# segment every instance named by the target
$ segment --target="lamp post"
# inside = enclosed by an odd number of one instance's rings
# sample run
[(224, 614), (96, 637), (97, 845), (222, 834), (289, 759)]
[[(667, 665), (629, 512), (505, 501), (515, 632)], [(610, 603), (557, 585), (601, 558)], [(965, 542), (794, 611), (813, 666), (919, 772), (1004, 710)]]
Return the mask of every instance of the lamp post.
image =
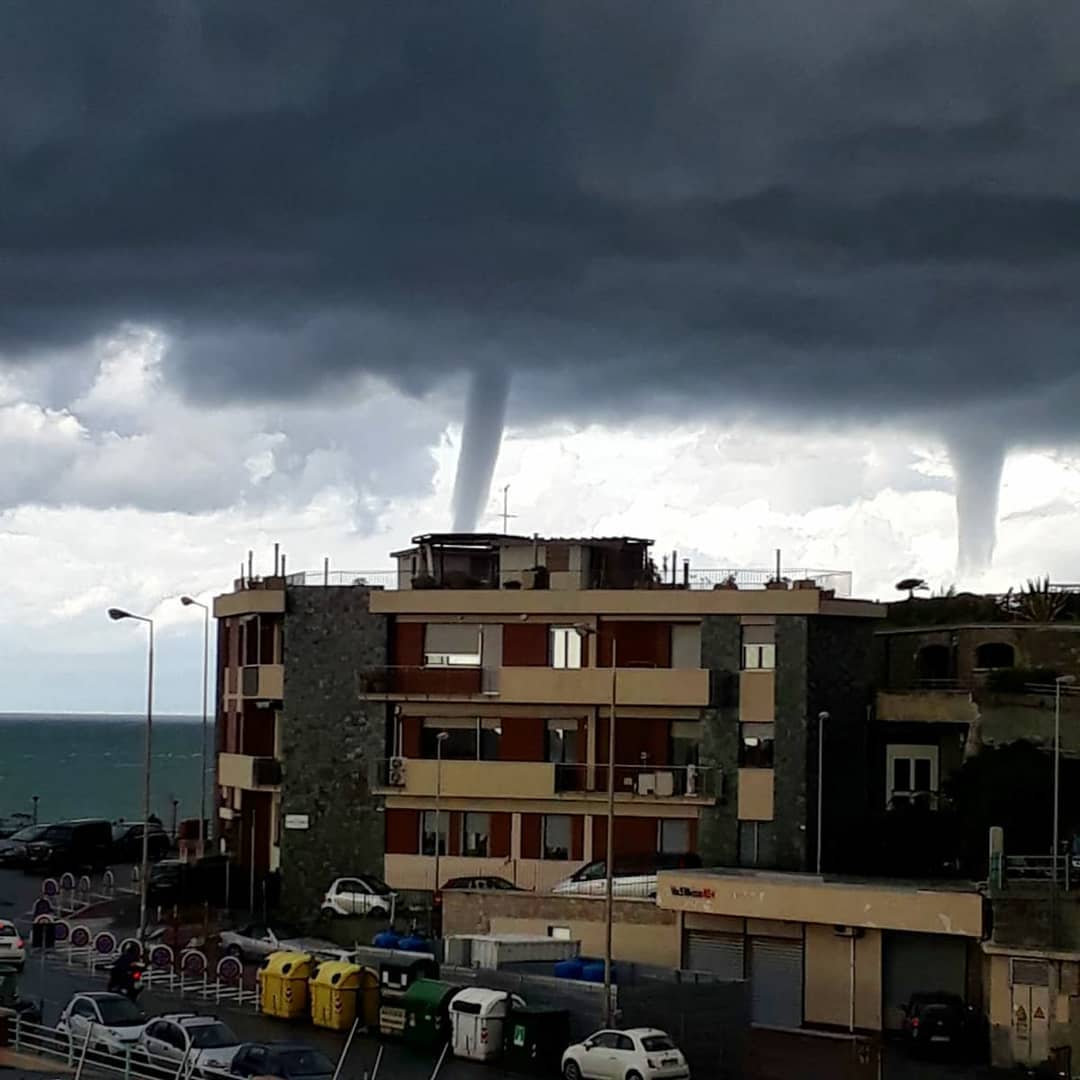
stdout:
[(1053, 791), (1052, 860), (1053, 884), (1056, 893), (1058, 882), (1059, 835), (1060, 824), (1059, 820), (1060, 760), (1060, 733), (1061, 689), (1063, 685), (1072, 685), (1077, 681), (1074, 675), (1063, 675), (1055, 679), (1054, 761)]
[(144, 778), (141, 867), (140, 872), (140, 895), (139, 940), (145, 943), (149, 862), (149, 822), (151, 811), (151, 778), (154, 653), (154, 622), (151, 618), (134, 614), (118, 608), (109, 608), (108, 615), (113, 620), (131, 619), (146, 624), (148, 631), (147, 702), (144, 760)]
[(436, 737), (436, 758), (437, 762), (435, 796), (435, 851), (433, 905), (435, 898), (438, 894), (440, 882), (441, 814), (441, 770), (443, 745), (450, 735), (447, 731), (440, 731)]
[(823, 749), (824, 745), (823, 740), (825, 726), (831, 717), (828, 711), (821, 711), (818, 715), (818, 761), (817, 794), (816, 851), (816, 872), (820, 876), (822, 872), (823, 809), (823, 768), (824, 760)]
[(183, 596), (180, 601), (185, 607), (194, 606), (202, 609), (204, 616), (202, 707), (202, 721), (200, 763), (200, 807), (199, 830), (199, 857), (205, 855), (207, 807), (206, 773), (207, 739), (208, 731), (209, 623), (210, 611), (209, 606), (189, 596)]

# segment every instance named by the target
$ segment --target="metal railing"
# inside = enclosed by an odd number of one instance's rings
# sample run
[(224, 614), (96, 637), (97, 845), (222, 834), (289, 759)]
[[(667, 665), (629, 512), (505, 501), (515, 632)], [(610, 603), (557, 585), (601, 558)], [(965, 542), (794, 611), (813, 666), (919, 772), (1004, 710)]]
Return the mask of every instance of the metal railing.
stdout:
[(683, 589), (698, 590), (729, 589), (750, 590), (809, 587), (832, 591), (839, 597), (850, 597), (852, 593), (852, 572), (811, 568), (784, 568), (778, 585), (775, 569), (747, 568), (708, 568), (679, 570), (674, 581), (654, 579), (645, 573), (609, 582), (589, 571), (552, 571), (542, 567), (534, 569), (503, 571), (492, 568), (489, 572), (471, 575), (462, 571), (444, 571), (436, 575), (416, 574), (404, 569), (354, 570), (308, 570), (287, 574), (284, 579), (286, 585), (296, 587), (339, 586), (364, 586), (389, 590), (408, 589), (545, 589), (550, 587), (553, 575), (558, 588), (597, 589)]
[(498, 695), (498, 669), (460, 665), (385, 665), (361, 667), (356, 672), (357, 690), (361, 696), (388, 694), (403, 694), (438, 697), (455, 696)]
[[(722, 770), (715, 768), (692, 765), (680, 766), (640, 764), (634, 765), (617, 763), (614, 768), (614, 789), (617, 795), (659, 799), (672, 798), (716, 798), (722, 794)], [(584, 764), (557, 763), (555, 767), (555, 788), (557, 792), (607, 792), (609, 767), (605, 764), (588, 765)]]
[[(1055, 879), (1053, 855), (1006, 855), (1005, 860), (1005, 879), (1018, 882), (1052, 884)], [(1076, 871), (1070, 867), (1071, 859), (1069, 852), (1064, 852), (1057, 858), (1057, 883), (1066, 890), (1070, 889), (1075, 882)]]

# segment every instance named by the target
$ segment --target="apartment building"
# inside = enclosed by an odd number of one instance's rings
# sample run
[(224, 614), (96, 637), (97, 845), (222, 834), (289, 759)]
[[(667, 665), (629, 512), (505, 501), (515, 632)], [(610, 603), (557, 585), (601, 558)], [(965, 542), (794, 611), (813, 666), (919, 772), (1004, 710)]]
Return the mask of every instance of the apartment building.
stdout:
[[(438, 846), (440, 879), (475, 873), (498, 874), (527, 889), (546, 889), (605, 853), (608, 768), (613, 766), (615, 800), (614, 850), (618, 859), (697, 852), (708, 865), (811, 870), (816, 864), (820, 716), (823, 712), (823, 861), (838, 863), (851, 854), (845, 826), (865, 809), (865, 786), (850, 781), (867, 768), (866, 714), (872, 699), (873, 630), (882, 608), (836, 594), (839, 579), (791, 571), (782, 580), (735, 571), (655, 570), (648, 540), (432, 534), (395, 553), (397, 568), (383, 583), (334, 584), (295, 577), (240, 582), (217, 606), (227, 657), (254, 661), (224, 675), (220, 777), (223, 817), (235, 822), (234, 843), (268, 844), (256, 865), (281, 868), (286, 901), (303, 907), (334, 875), (380, 869), (392, 886), (432, 889)], [(282, 780), (269, 765), (257, 766), (268, 746)], [(614, 761), (608, 750), (614, 713)]]

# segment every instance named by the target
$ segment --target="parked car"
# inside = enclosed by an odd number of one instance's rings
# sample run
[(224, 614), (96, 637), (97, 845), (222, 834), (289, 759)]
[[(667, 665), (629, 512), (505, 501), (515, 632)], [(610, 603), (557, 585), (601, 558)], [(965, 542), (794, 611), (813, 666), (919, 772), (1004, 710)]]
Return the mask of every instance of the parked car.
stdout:
[(306, 1044), (290, 1042), (272, 1042), (268, 1043), (244, 1043), (233, 1059), (230, 1070), (236, 1076), (260, 1080), (265, 1077), (281, 1078), (285, 1080), (331, 1080), (336, 1066), (324, 1053)]
[(398, 895), (383, 881), (374, 875), (363, 874), (355, 876), (336, 879), (325, 894), (321, 908), (322, 914), (332, 916), (352, 916), (359, 915), (383, 918), (389, 917)]
[(211, 855), (190, 863), (179, 859), (162, 859), (151, 868), (147, 884), (148, 897), (153, 904), (189, 904), (207, 901), (213, 904), (224, 904), (230, 891), (229, 875), (234, 874), (233, 888), (238, 893), (242, 885), (239, 874), (231, 867), (227, 856)]
[(929, 1051), (935, 1049), (950, 1051), (963, 1051), (972, 1048), (977, 1034), (978, 1018), (973, 1007), (967, 1005), (959, 995), (945, 992), (914, 993), (904, 1008), (903, 1035), (913, 1051)]
[(25, 965), (26, 953), (25, 941), (15, 924), (0, 918), (0, 965), (10, 966), (21, 973)]
[[(690, 853), (680, 854), (660, 853), (655, 855), (616, 857), (612, 887), (613, 895), (648, 898), (656, 896), (658, 871), (666, 870), (701, 868), (700, 856)], [(565, 880), (555, 885), (551, 892), (563, 895), (603, 895), (606, 890), (607, 872), (605, 859), (597, 859), (588, 863)]]
[(146, 1023), (146, 1017), (140, 1009), (124, 995), (107, 992), (83, 992), (73, 996), (63, 1010), (57, 1023), (57, 1030), (68, 1034), (73, 1045), (82, 1046), (89, 1032), (89, 1048), (100, 1051), (121, 1052), (135, 1047)]
[(275, 951), (292, 951), (308, 953), (316, 956), (325, 955), (338, 955), (342, 953), (341, 947), (323, 939), (307, 937), (283, 926), (272, 926), (264, 924), (251, 924), (237, 929), (223, 931), (220, 935), (220, 942), (223, 953), (247, 961), (260, 961)]
[[(142, 857), (143, 827), (142, 822), (132, 823), (120, 822), (112, 827), (112, 857), (114, 862), (140, 862)], [(151, 822), (147, 833), (149, 858), (154, 861), (164, 858), (172, 848), (171, 838), (160, 823)]]
[(441, 891), (452, 890), (480, 890), (503, 891), (523, 891), (510, 880), (497, 876), (464, 876), (450, 879), (443, 884)]
[(109, 864), (112, 850), (112, 828), (110, 823), (103, 819), (80, 819), (62, 822), (48, 826), (41, 837), (28, 844), (28, 861), (31, 868), (52, 871), (100, 870)]
[(241, 1046), (240, 1041), (228, 1026), (214, 1016), (191, 1013), (176, 1013), (159, 1016), (147, 1023), (139, 1038), (139, 1048), (151, 1061), (186, 1062), (185, 1068), (205, 1070), (227, 1071)]
[(12, 1010), (19, 1019), (32, 1024), (42, 1024), (41, 1005), (31, 999), (20, 996), (18, 989), (19, 973), (13, 965), (0, 960), (0, 1010)]
[(45, 824), (22, 827), (4, 839), (0, 841), (0, 867), (25, 867), (29, 860), (29, 844), (41, 839), (50, 826)]
[(562, 1057), (562, 1069), (564, 1080), (685, 1080), (691, 1075), (685, 1058), (665, 1032), (651, 1028), (635, 1028), (623, 1031), (603, 1030), (596, 1032), (582, 1043), (569, 1046)]

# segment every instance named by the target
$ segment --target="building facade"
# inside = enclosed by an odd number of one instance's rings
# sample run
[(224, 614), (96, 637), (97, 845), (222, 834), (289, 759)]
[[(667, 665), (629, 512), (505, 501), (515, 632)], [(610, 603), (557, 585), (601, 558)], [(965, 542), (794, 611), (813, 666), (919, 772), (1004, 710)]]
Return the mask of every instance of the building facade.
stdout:
[(649, 558), (649, 542), (636, 539), (550, 539), (471, 535), (425, 535), (397, 554), (392, 586), (311, 584), (299, 576), (246, 581), (216, 602), (222, 647), (219, 781), (223, 824), (229, 844), (261, 872), (280, 869), (286, 902), (308, 908), (334, 876), (374, 870), (399, 889), (433, 889), (437, 844), (440, 882), (466, 874), (495, 874), (527, 889), (547, 889), (605, 853), (610, 729), (614, 712), (615, 855), (620, 860), (674, 859), (691, 852), (710, 864), (801, 870), (817, 865), (818, 726), (824, 720), (823, 856), (827, 866), (858, 852), (849, 837), (864, 805), (863, 787), (846, 781), (867, 765), (866, 714), (872, 700), (873, 630), (883, 611), (878, 605), (837, 597), (823, 579), (743, 583), (731, 574), (703, 581), (687, 568), (662, 582)]

